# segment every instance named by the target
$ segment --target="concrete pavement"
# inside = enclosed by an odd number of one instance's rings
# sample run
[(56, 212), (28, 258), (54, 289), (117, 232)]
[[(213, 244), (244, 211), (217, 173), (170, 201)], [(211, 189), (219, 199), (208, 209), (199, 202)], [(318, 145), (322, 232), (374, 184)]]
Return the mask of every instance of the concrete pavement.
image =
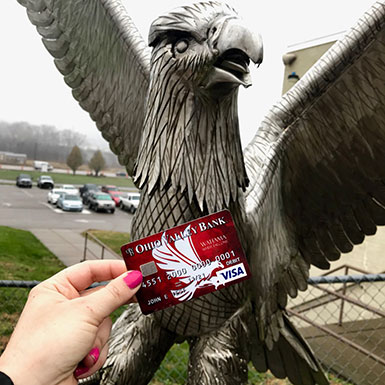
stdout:
[[(67, 229), (46, 229), (36, 228), (30, 230), (41, 242), (67, 266), (68, 266), (78, 263), (83, 260), (85, 239), (79, 232)], [(86, 260), (97, 259), (101, 259), (102, 251), (102, 247), (89, 239), (87, 240), (87, 246)], [(117, 254), (113, 254), (105, 248), (104, 253), (104, 259), (116, 259), (120, 258)]]

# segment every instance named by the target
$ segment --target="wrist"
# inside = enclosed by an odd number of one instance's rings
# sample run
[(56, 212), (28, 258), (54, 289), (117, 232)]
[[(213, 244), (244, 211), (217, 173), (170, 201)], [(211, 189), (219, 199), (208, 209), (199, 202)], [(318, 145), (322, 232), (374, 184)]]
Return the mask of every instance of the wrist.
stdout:
[(3, 372), (0, 371), (0, 385), (14, 385), (13, 381), (11, 379), (8, 375)]
[[(16, 385), (23, 385), (27, 384), (32, 385), (39, 385), (39, 381), (35, 376), (32, 368), (28, 368), (21, 364), (22, 361), (19, 361), (16, 356), (14, 360), (12, 357), (8, 357), (5, 351), (0, 358), (0, 372), (2, 372), (9, 377), (12, 382), (9, 384)], [(4, 385), (1, 381), (0, 385)], [(5, 381), (4, 384), (8, 384)]]

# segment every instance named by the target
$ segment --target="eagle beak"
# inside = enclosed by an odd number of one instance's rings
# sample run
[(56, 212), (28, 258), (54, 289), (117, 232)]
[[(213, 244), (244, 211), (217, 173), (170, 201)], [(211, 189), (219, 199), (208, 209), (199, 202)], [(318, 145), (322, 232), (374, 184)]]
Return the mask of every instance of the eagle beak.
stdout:
[(204, 88), (210, 88), (219, 83), (227, 83), (230, 88), (234, 88), (242, 85), (247, 88), (252, 85), (249, 67), (250, 60), (259, 65), (263, 59), (263, 47), (262, 40), (259, 34), (254, 33), (244, 26), (240, 24), (242, 22), (238, 19), (229, 19), (224, 22), (219, 23), (213, 28), (217, 28), (218, 32), (213, 45), (218, 55), (213, 69), (205, 80)]

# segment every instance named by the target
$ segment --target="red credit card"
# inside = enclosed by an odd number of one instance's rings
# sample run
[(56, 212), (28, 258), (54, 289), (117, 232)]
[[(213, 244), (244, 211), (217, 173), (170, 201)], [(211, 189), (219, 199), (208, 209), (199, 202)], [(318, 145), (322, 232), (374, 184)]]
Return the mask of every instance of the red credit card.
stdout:
[(236, 231), (231, 215), (227, 209), (192, 221), (122, 246), (121, 251), (128, 270), (140, 270), (143, 275), (143, 281), (141, 289), (136, 294), (141, 310), (145, 315), (189, 300), (237, 283), (250, 278), (250, 270)]

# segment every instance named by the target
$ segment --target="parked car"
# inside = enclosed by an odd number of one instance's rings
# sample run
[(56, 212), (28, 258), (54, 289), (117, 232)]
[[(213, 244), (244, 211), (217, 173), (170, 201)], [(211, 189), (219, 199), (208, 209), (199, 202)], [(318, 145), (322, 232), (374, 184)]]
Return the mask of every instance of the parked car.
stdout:
[(140, 199), (140, 194), (138, 193), (122, 193), (120, 197), (121, 208), (124, 210), (128, 210), (129, 212), (134, 213), (138, 207)]
[(94, 192), (89, 195), (88, 200), (88, 206), (90, 210), (94, 210), (95, 212), (100, 211), (108, 211), (112, 213), (114, 213), (116, 205), (109, 194), (101, 192)]
[(33, 188), (32, 187), (32, 180), (30, 175), (26, 174), (19, 174), (16, 179), (16, 186), (21, 187)]
[(68, 184), (63, 184), (61, 188), (62, 189), (66, 191), (66, 193), (73, 195), (79, 195), (79, 189), (72, 185)]
[(52, 176), (44, 175), (40, 175), (37, 181), (37, 186), (40, 188), (47, 188), (51, 189), (54, 188), (54, 182), (51, 177)]
[(75, 194), (62, 193), (59, 198), (57, 202), (57, 207), (62, 209), (64, 211), (73, 211), (82, 212), (83, 208), (83, 204), (79, 195)]
[(66, 193), (66, 191), (62, 189), (58, 189), (56, 188), (52, 189), (48, 192), (47, 199), (48, 203), (55, 205), (56, 205), (58, 200), (61, 195)]
[(101, 191), (107, 193), (109, 193), (113, 191), (119, 191), (118, 187), (117, 187), (113, 185), (105, 185), (101, 187)]
[(120, 207), (121, 201), (121, 195), (125, 193), (123, 193), (119, 191), (110, 191), (109, 194), (114, 201), (116, 206), (116, 207)]
[(85, 196), (83, 195), (90, 192), (91, 191), (96, 191), (100, 190), (100, 187), (95, 184), (84, 184), (83, 186), (79, 188), (79, 192), (81, 197)]

